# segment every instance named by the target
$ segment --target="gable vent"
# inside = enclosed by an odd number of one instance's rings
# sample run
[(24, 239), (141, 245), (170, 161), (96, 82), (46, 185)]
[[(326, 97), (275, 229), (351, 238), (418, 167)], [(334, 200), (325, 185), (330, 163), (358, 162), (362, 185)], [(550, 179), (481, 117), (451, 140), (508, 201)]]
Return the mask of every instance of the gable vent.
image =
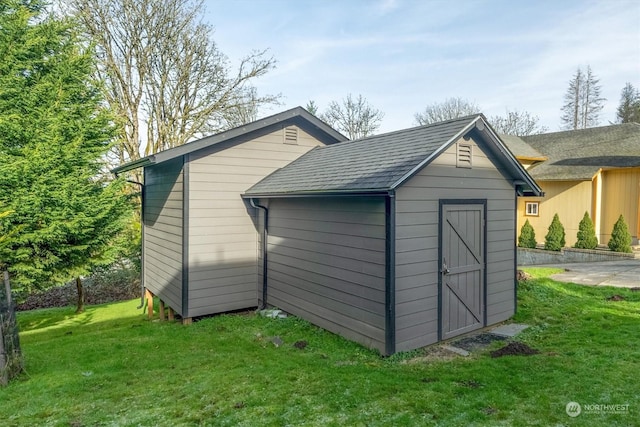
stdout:
[(457, 159), (456, 166), (460, 168), (472, 168), (472, 145), (468, 143), (458, 143), (457, 148)]
[(298, 128), (296, 127), (288, 127), (284, 128), (284, 143), (286, 144), (297, 145), (298, 143)]

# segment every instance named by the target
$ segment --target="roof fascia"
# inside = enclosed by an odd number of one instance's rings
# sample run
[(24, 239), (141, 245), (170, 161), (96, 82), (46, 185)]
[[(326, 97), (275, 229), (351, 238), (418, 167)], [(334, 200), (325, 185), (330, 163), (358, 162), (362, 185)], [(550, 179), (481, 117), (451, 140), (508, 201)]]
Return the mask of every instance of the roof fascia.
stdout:
[(132, 161), (111, 169), (111, 173), (117, 176), (122, 173), (135, 169), (148, 166), (155, 163), (155, 155), (151, 155), (137, 160)]
[(302, 198), (325, 197), (342, 197), (346, 196), (353, 197), (382, 196), (386, 196), (391, 192), (387, 189), (371, 189), (373, 190), (334, 191), (324, 191), (302, 192), (280, 193), (267, 193), (245, 194), (240, 195), (244, 199), (259, 199), (282, 198)]
[(517, 160), (528, 161), (537, 161), (542, 162), (548, 160), (548, 157), (544, 156), (537, 157), (533, 156), (515, 156)]

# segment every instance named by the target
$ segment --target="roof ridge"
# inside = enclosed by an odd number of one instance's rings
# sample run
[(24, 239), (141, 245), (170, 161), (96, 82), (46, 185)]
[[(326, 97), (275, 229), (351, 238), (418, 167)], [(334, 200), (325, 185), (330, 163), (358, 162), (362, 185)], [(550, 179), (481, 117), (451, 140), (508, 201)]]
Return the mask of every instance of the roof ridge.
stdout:
[(627, 123), (623, 123), (611, 124), (603, 126), (599, 126), (581, 129), (561, 130), (562, 131), (551, 132), (536, 134), (532, 135), (520, 136), (521, 139), (526, 140), (530, 138), (536, 138), (540, 137), (551, 136), (561, 134), (573, 134), (586, 133), (600, 131), (604, 131), (611, 128), (620, 128), (626, 126), (640, 126), (640, 124), (633, 122), (629, 122)]
[(369, 136), (353, 140), (349, 140), (338, 143), (340, 144), (335, 144), (318, 147), (321, 149), (325, 149), (340, 145), (343, 146), (347, 144), (358, 143), (375, 139), (385, 138), (391, 136), (413, 132), (417, 130), (432, 127), (447, 125), (459, 121), (469, 121), (483, 115), (478, 113), (444, 121), (410, 127), (411, 128), (400, 129), (379, 134)]

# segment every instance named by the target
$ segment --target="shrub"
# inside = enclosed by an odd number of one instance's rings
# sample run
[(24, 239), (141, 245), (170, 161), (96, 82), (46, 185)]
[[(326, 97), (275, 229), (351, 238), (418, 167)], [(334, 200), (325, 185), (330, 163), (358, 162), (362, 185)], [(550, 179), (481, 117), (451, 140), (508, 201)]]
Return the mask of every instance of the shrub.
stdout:
[(565, 231), (563, 226), (560, 221), (557, 212), (554, 216), (550, 226), (549, 226), (547, 235), (545, 237), (545, 245), (544, 250), (559, 251), (565, 246)]
[(579, 230), (577, 234), (577, 241), (574, 248), (587, 249), (594, 249), (597, 247), (598, 243), (597, 237), (596, 237), (594, 225), (589, 215), (586, 211), (583, 217), (579, 224)]
[(533, 228), (527, 219), (521, 229), (520, 235), (518, 239), (518, 246), (525, 248), (536, 248), (537, 243), (535, 237), (535, 232)]
[(619, 218), (614, 225), (608, 245), (611, 250), (617, 252), (632, 253), (631, 244), (631, 236), (627, 225), (622, 215), (621, 214)]

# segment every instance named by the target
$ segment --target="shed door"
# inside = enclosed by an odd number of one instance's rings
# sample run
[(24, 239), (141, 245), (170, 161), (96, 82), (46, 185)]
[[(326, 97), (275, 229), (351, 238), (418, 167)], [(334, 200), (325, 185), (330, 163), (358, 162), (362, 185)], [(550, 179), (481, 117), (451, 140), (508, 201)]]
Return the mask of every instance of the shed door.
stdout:
[(446, 339), (483, 327), (485, 306), (484, 295), (485, 259), (484, 204), (462, 204), (445, 202), (441, 204), (441, 218), (440, 231), (441, 235), (440, 258), (442, 263), (440, 274), (441, 283), (440, 290), (441, 314), (440, 322), (441, 332), (441, 339)]

